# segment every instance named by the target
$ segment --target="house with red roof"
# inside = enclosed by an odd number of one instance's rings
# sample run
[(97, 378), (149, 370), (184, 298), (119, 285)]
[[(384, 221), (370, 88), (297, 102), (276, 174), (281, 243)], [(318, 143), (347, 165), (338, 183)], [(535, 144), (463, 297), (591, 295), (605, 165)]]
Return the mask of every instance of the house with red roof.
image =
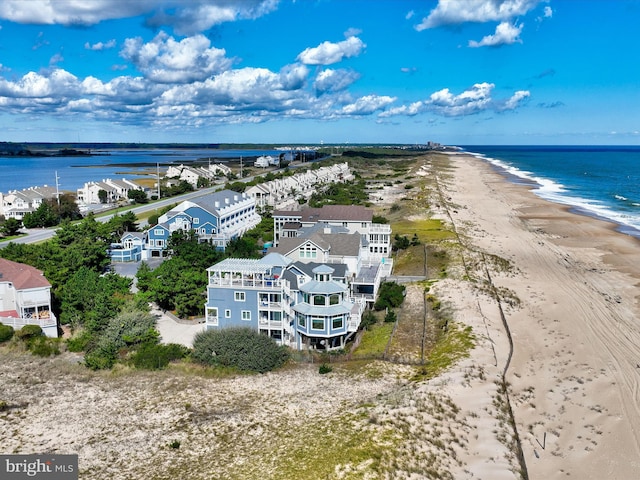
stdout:
[(0, 323), (11, 326), (15, 329), (19, 329), (28, 324), (39, 325), (48, 337), (58, 337), (57, 320), (51, 309), (51, 285), (41, 271), (31, 266), (0, 258)]

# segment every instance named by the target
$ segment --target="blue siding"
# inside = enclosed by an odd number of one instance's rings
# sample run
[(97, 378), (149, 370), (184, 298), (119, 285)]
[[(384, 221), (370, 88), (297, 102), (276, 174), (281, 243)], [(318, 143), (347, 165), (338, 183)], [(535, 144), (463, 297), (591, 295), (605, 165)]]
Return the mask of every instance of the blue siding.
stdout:
[[(247, 327), (258, 330), (258, 299), (256, 290), (243, 290), (221, 289), (209, 289), (209, 298), (206, 307), (214, 307), (218, 308), (218, 327), (212, 328)], [(235, 292), (243, 292), (245, 297), (245, 301), (235, 301)], [(242, 311), (249, 311), (251, 316), (251, 321), (242, 320)], [(230, 318), (225, 318), (225, 310), (230, 310)]]
[(199, 228), (201, 224), (209, 223), (217, 229), (218, 223), (218, 218), (201, 207), (189, 207), (183, 212), (187, 214), (193, 219), (198, 219), (198, 223), (193, 222), (191, 227), (195, 229)]
[(136, 246), (130, 249), (111, 249), (111, 260), (114, 262), (136, 262), (141, 260), (142, 246)]

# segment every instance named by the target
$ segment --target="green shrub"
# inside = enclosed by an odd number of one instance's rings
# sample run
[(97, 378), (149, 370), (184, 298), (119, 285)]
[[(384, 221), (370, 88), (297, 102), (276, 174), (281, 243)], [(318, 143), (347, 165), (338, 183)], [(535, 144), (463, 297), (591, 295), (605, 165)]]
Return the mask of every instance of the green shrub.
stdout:
[(190, 350), (185, 346), (177, 344), (143, 344), (132, 357), (133, 364), (136, 368), (152, 370), (162, 369), (166, 367), (170, 361), (177, 360), (184, 358), (188, 355)]
[(360, 324), (360, 327), (364, 330), (370, 330), (373, 325), (377, 322), (377, 319), (375, 315), (371, 310), (367, 310), (362, 316)]
[(85, 355), (84, 362), (87, 367), (93, 370), (108, 369), (112, 368), (116, 361), (118, 349), (114, 343), (104, 343)]
[(384, 322), (387, 323), (393, 323), (397, 320), (397, 316), (395, 312), (391, 309), (388, 309), (388, 310), (384, 318)]
[(326, 364), (327, 363), (322, 363), (319, 368), (319, 374), (327, 374), (331, 372), (333, 370), (331, 366)]
[(41, 327), (38, 325), (24, 325), (21, 329), (15, 332), (16, 336), (22, 340), (27, 341), (36, 337), (43, 336), (44, 334)]
[(52, 355), (56, 355), (60, 354), (60, 352), (57, 339), (53, 339), (43, 336), (37, 337), (32, 340), (29, 345), (29, 351), (34, 355), (43, 357), (47, 357)]
[(405, 286), (392, 282), (385, 282), (381, 284), (378, 293), (378, 298), (374, 305), (374, 309), (378, 311), (388, 308), (396, 308), (400, 306), (404, 300), (405, 290)]
[(0, 323), (0, 343), (6, 342), (10, 340), (14, 335), (14, 330), (11, 326)]
[(91, 342), (91, 341), (95, 339), (93, 335), (87, 330), (84, 330), (77, 335), (67, 340), (67, 347), (70, 352), (81, 352), (86, 350)]
[(263, 373), (280, 367), (288, 360), (289, 356), (286, 347), (278, 346), (274, 340), (268, 337), (248, 328), (230, 328), (221, 330), (210, 330), (198, 333), (194, 339), (192, 357), (198, 362), (212, 366), (219, 365), (237, 368), (241, 370)]

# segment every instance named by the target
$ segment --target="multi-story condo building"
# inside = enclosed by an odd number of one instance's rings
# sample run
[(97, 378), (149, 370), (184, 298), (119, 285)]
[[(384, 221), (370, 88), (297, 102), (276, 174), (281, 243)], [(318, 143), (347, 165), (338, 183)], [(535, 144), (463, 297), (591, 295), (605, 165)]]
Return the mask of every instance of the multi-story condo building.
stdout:
[(48, 337), (58, 337), (57, 320), (51, 309), (51, 285), (43, 275), (41, 271), (31, 266), (0, 258), (0, 323), (11, 326), (16, 329), (28, 324), (39, 325)]
[(120, 244), (111, 245), (111, 257), (113, 261), (132, 261), (143, 260), (153, 257), (161, 257), (166, 254), (169, 238), (174, 231), (181, 229), (187, 231), (194, 230), (200, 241), (210, 243), (223, 250), (229, 241), (241, 236), (248, 230), (256, 226), (262, 220), (256, 211), (255, 200), (246, 195), (229, 190), (224, 190), (182, 202), (171, 210), (160, 217), (157, 224), (149, 228), (143, 236), (133, 235), (128, 232), (122, 236)]
[(98, 183), (94, 181), (85, 183), (83, 187), (78, 189), (76, 195), (76, 202), (80, 205), (98, 204), (102, 202), (99, 193), (101, 190), (105, 192), (104, 197), (107, 203), (114, 203), (123, 200), (128, 200), (128, 193), (132, 190), (139, 190), (144, 191), (143, 187), (129, 180), (124, 179), (104, 179)]
[(6, 218), (14, 218), (17, 220), (22, 220), (25, 214), (35, 212), (42, 203), (47, 199), (56, 199), (59, 191), (54, 187), (42, 186), (44, 187), (32, 187), (18, 191), (18, 190), (11, 191), (6, 194), (0, 193), (0, 214)]

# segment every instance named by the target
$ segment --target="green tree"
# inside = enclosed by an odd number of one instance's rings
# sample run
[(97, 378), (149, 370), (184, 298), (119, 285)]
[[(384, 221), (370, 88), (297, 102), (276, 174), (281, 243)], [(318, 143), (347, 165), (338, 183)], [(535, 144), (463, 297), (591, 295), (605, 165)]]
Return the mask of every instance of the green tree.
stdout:
[(98, 189), (98, 198), (100, 202), (100, 203), (105, 204), (107, 203), (108, 197), (108, 193), (104, 189), (100, 189), (99, 191)]
[(226, 247), (227, 256), (241, 258), (259, 258), (260, 256), (259, 249), (255, 239), (244, 236), (233, 239), (229, 241)]
[(0, 227), (0, 231), (3, 236), (13, 236), (17, 234), (22, 226), (20, 221), (14, 218), (9, 218), (4, 221)]
[(32, 228), (51, 227), (56, 225), (60, 222), (60, 218), (56, 213), (50, 203), (44, 202), (33, 212), (26, 213), (23, 218), (23, 224), (25, 228)]
[(79, 207), (75, 200), (75, 197), (67, 193), (62, 193), (58, 199), (50, 199), (46, 200), (50, 205), (55, 214), (61, 219), (78, 220), (82, 218), (82, 214), (80, 212)]
[(197, 188), (206, 188), (211, 186), (211, 182), (209, 178), (203, 176), (199, 176), (197, 182)]
[(120, 215), (115, 215), (109, 220), (107, 228), (108, 231), (113, 234), (113, 237), (118, 239), (126, 232), (139, 232), (138, 218), (132, 211), (128, 211)]
[(128, 191), (127, 195), (128, 199), (132, 200), (134, 203), (139, 204), (145, 204), (149, 202), (149, 200), (146, 193), (142, 190), (136, 189), (132, 189)]

